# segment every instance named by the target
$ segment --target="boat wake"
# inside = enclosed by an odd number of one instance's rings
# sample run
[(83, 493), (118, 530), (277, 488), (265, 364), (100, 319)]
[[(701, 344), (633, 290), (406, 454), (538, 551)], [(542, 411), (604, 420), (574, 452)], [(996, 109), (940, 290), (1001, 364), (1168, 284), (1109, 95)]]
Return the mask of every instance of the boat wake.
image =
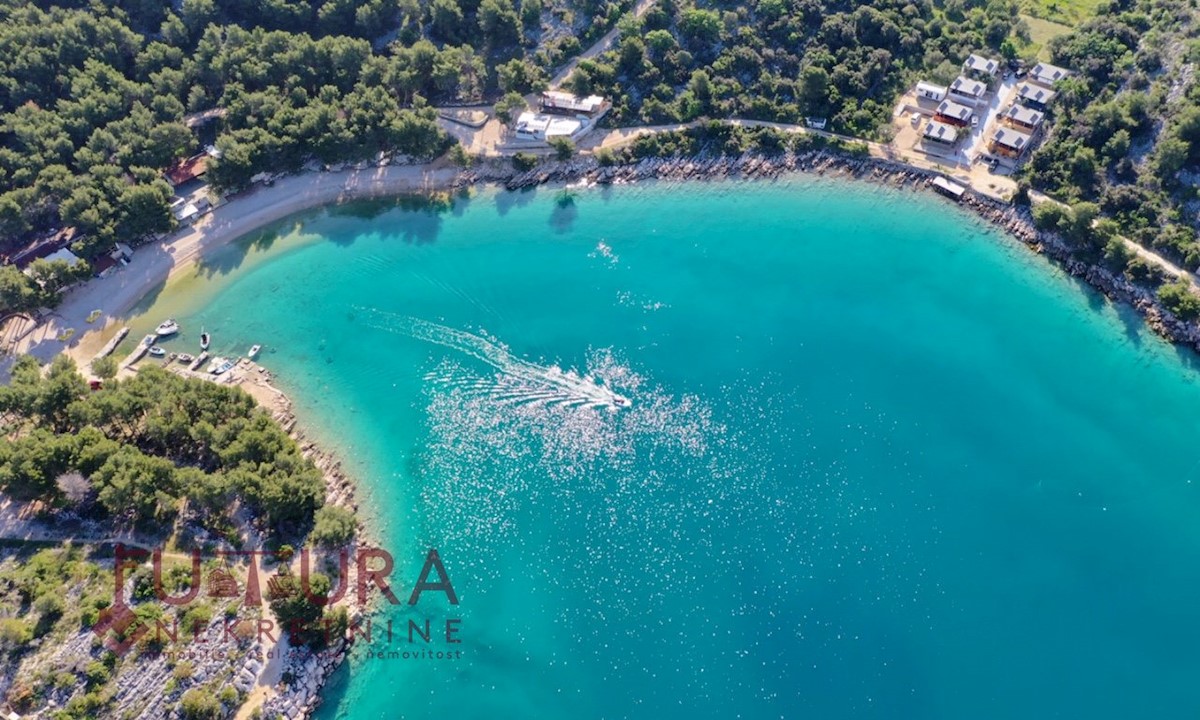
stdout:
[[(609, 408), (615, 410), (632, 406), (632, 400), (613, 389), (600, 378), (553, 366), (543, 366), (516, 357), (503, 345), (489, 338), (417, 318), (373, 310), (367, 310), (374, 318), (373, 326), (386, 331), (399, 333), (473, 357), (499, 371), (492, 380), (473, 379), (467, 382), (473, 389), (486, 391), (498, 401), (520, 404), (541, 404), (571, 407)], [(427, 379), (453, 384), (464, 384), (462, 380), (449, 375), (433, 373)]]

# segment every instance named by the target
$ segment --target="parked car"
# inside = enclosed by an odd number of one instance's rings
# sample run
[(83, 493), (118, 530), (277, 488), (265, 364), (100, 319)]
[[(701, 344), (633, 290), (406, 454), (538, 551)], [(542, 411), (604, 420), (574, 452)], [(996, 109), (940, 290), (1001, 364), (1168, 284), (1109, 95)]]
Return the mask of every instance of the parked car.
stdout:
[(971, 115), (971, 124), (972, 128), (977, 128), (979, 124), (979, 119), (977, 115)]

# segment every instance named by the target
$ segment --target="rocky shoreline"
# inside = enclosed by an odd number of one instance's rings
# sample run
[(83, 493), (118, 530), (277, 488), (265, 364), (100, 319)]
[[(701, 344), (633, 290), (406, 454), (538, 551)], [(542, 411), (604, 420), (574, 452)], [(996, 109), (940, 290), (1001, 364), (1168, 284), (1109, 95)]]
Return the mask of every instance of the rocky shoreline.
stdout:
[[(544, 164), (520, 173), (505, 161), (482, 165), (462, 171), (451, 185), (453, 191), (495, 183), (511, 191), (547, 185), (588, 185), (625, 184), (650, 180), (772, 179), (794, 173), (843, 176), (900, 188), (932, 191), (938, 173), (883, 159), (859, 157), (827, 150), (769, 157), (753, 154), (737, 156), (652, 158), (629, 164), (603, 166), (591, 156)], [(1070, 275), (1082, 280), (1112, 300), (1127, 303), (1143, 317), (1150, 328), (1165, 339), (1200, 351), (1200, 326), (1180, 320), (1162, 307), (1152, 292), (1100, 266), (1078, 261), (1060, 236), (1036, 229), (1029, 208), (1006, 203), (968, 189), (959, 203), (985, 221), (1016, 237), (1035, 252), (1049, 258)], [(349, 654), (349, 641), (343, 640), (340, 645), (319, 655), (310, 654), (288, 660), (286, 670), (294, 680), (263, 704), (263, 716), (299, 720), (310, 717), (321, 702), (320, 690)], [(276, 390), (281, 404), (271, 408), (274, 415), (326, 477), (327, 502), (357, 511), (354, 482), (345, 474), (338, 459), (305, 436), (284, 394)], [(360, 535), (366, 531), (360, 522)]]
[[(248, 361), (249, 371), (245, 377), (255, 388), (265, 390), (266, 395), (252, 389), (248, 390), (298, 445), (303, 455), (323, 473), (326, 490), (325, 504), (346, 508), (359, 516), (355, 482), (344, 471), (341, 462), (333, 452), (322, 448), (308, 436), (294, 410), (291, 400), (273, 384), (270, 372)], [(343, 638), (319, 653), (306, 650), (289, 653), (283, 665), (282, 676), (291, 681), (281, 682), (273, 688), (274, 694), (266, 698), (261, 707), (261, 716), (265, 718), (284, 718), (291, 720), (310, 717), (321, 703), (320, 690), (345, 659), (350, 644), (348, 638)], [(356, 539), (360, 544), (371, 541), (367, 528), (359, 517)], [(350, 593), (338, 605), (345, 606), (352, 620), (358, 619), (361, 609), (349, 603)], [(351, 567), (350, 580), (354, 579), (354, 571)]]

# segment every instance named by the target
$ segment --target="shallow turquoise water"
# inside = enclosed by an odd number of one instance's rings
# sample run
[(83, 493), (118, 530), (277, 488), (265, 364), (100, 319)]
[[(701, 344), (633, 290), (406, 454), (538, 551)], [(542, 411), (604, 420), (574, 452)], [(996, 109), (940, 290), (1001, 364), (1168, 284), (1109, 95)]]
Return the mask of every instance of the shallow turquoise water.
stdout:
[[(399, 629), (410, 618), (433, 620), (433, 643), (375, 642), (375, 649), (462, 651), (461, 660), (357, 658), (331, 687), (322, 718), (547, 717), (1073, 718), (1182, 717), (1200, 713), (1200, 624), (1193, 609), (1200, 584), (1199, 389), (1189, 360), (1153, 338), (1139, 322), (940, 199), (831, 180), (804, 179), (772, 184), (657, 185), (581, 192), (567, 205), (556, 190), (479, 196), (443, 214), (366, 205), (306, 218), (303, 230), (325, 240), (293, 244), (267, 261), (239, 267), (233, 251), (210, 267), (212, 286), (180, 321), (213, 331), (216, 349), (233, 352), (257, 342), (308, 420), (342, 451), (364, 488), (363, 502), (396, 562), (406, 596), (428, 546), (438, 547), (461, 601), (457, 608), (427, 594), (414, 610), (388, 610)], [(447, 646), (436, 630), (447, 617), (461, 618), (461, 645)], [(614, 390), (632, 398), (628, 408), (606, 407)], [(553, 366), (594, 376), (592, 382), (553, 372)]]

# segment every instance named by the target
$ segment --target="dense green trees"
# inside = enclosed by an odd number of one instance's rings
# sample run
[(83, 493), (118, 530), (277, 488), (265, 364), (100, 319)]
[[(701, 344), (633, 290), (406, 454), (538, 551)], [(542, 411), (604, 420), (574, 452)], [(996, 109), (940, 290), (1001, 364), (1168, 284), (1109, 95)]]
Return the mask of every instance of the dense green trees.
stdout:
[(0, 409), (8, 435), (0, 444), (0, 489), (20, 498), (39, 498), (58, 506), (80, 503), (66, 483), (59, 482), (67, 473), (79, 475), (100, 513), (122, 521), (166, 524), (185, 508), (204, 523), (221, 520), (237, 500), (250, 505), (268, 527), (280, 532), (307, 529), (324, 498), (324, 482), (318, 470), (301, 455), (296, 444), (241, 390), (184, 378), (151, 366), (128, 380), (107, 382), (102, 390), (91, 392), (69, 359), (58, 357), (43, 376), (33, 359), (23, 356), (14, 367), (12, 384), (0, 388)]
[(639, 20), (623, 23), (618, 47), (596, 59), (582, 62), (571, 83), (577, 93), (596, 92), (615, 97), (611, 120), (618, 124), (686, 121), (703, 116), (735, 116), (796, 123), (806, 116), (827, 117), (836, 131), (868, 136), (889, 119), (896, 94), (920, 74), (951, 81), (968, 53), (997, 47), (1017, 31), (1017, 6), (1007, 0), (976, 1), (968, 10), (960, 3), (878, 1), (870, 3), (761, 0), (748, 3), (721, 2), (700, 4), (660, 2)]
[[(165, 167), (212, 141), (223, 153), (209, 172), (219, 189), (240, 189), (258, 172), (296, 170), (311, 158), (326, 163), (366, 161), (381, 151), (423, 160), (443, 152), (451, 141), (437, 128), (431, 104), (482, 100), (503, 92), (529, 92), (543, 87), (549, 70), (612, 25), (631, 0), (326, 0), (309, 2), (240, 0), (185, 0), (175, 5), (134, 0), (90, 4), (67, 0), (0, 0), (0, 251), (16, 247), (33, 232), (73, 224), (89, 239), (75, 250), (89, 260), (118, 240), (130, 242), (171, 229), (170, 189), (159, 177)], [(14, 300), (8, 307), (27, 307), (28, 284), (2, 278), (0, 293)], [(552, 14), (569, 31), (542, 38), (542, 22)], [(216, 109), (224, 112), (189, 127), (189, 114)]]

